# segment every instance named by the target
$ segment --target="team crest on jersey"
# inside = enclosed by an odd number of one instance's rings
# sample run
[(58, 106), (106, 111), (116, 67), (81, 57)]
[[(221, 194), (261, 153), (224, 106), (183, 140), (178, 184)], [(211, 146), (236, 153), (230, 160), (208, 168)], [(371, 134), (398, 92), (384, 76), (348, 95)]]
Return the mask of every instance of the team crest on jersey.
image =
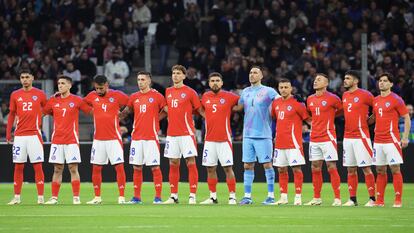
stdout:
[(322, 101), (322, 105), (325, 106), (327, 105), (327, 102), (326, 101)]
[(355, 97), (354, 100), (355, 103), (359, 102), (359, 98), (357, 97)]
[(289, 105), (287, 108), (288, 111), (291, 111), (292, 110), (292, 106)]
[(185, 92), (184, 94), (183, 92), (181, 95), (181, 98), (183, 98), (183, 100), (186, 96)]
[(75, 104), (72, 102), (70, 102), (69, 105), (70, 108), (73, 108)]
[(32, 96), (32, 98), (35, 102), (38, 98), (37, 96)]
[(390, 102), (386, 102), (385, 105), (387, 108), (390, 106)]
[(224, 104), (225, 103), (225, 99), (221, 98), (220, 101), (221, 104)]
[(153, 103), (154, 99), (151, 97), (150, 99), (149, 97), (149, 102), (152, 103)]
[(114, 102), (114, 98), (110, 97), (112, 98), (109, 98), (109, 100), (112, 104)]

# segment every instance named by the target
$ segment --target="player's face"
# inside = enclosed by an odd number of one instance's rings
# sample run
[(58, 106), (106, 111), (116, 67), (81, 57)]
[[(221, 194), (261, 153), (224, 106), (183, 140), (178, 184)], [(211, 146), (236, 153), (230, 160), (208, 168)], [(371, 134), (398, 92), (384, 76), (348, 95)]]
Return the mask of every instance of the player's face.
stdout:
[(352, 87), (357, 86), (358, 84), (358, 79), (357, 79), (350, 75), (345, 75), (344, 80), (344, 88), (349, 89)]
[(386, 76), (382, 76), (381, 78), (380, 76), (379, 83), (379, 87), (380, 91), (389, 91), (393, 85), (393, 83), (389, 81), (387, 77)]
[(260, 83), (260, 82), (263, 77), (263, 75), (260, 69), (256, 68), (252, 68), (250, 71), (249, 76), (249, 80), (251, 84), (256, 84)]
[(149, 77), (146, 75), (138, 75), (137, 80), (138, 86), (141, 91), (143, 91), (149, 89), (151, 81)]
[(292, 88), (291, 83), (287, 82), (282, 82), (284, 83), (279, 83), (278, 88), (280, 95), (284, 98), (288, 97), (290, 96), (292, 92)]
[(315, 90), (319, 90), (327, 87), (328, 85), (328, 80), (324, 77), (325, 76), (317, 75), (315, 79), (313, 85), (313, 87)]
[(176, 70), (178, 69), (172, 71), (172, 79), (174, 84), (177, 84), (182, 83), (185, 78), (185, 74), (180, 70)]
[(28, 88), (26, 87), (31, 87), (34, 79), (33, 75), (32, 75), (28, 73), (22, 73), (20, 76), (20, 81), (23, 87)]
[(221, 89), (223, 85), (223, 82), (221, 78), (217, 76), (212, 76), (214, 77), (210, 77), (209, 84), (210, 89), (215, 93), (218, 93)]
[(70, 91), (72, 85), (71, 84), (68, 80), (64, 79), (59, 79), (58, 82), (58, 90), (60, 94), (64, 94)]
[(108, 83), (102, 84), (101, 85), (96, 83), (94, 85), (96, 93), (100, 96), (104, 96), (106, 93), (109, 87), (109, 84)]

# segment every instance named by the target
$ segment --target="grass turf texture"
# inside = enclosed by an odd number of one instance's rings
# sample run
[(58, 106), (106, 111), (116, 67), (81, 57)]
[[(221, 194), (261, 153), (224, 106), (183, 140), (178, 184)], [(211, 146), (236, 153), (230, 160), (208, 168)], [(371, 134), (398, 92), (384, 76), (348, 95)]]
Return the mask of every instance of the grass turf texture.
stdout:
[[(7, 206), (6, 203), (12, 199), (13, 184), (0, 184), (0, 232), (89, 232), (168, 232), (294, 232), (362, 232), (414, 232), (414, 184), (404, 184), (403, 209), (391, 208), (394, 196), (392, 183), (388, 183), (386, 195), (386, 206), (382, 208), (367, 208), (363, 206), (368, 199), (365, 183), (360, 183), (358, 201), (361, 206), (355, 207), (331, 207), (333, 199), (333, 193), (329, 183), (324, 184), (322, 193), (323, 205), (318, 207), (298, 206), (264, 206), (260, 203), (265, 199), (267, 192), (266, 183), (254, 183), (253, 188), (253, 196), (254, 204), (250, 206), (227, 206), (228, 195), (226, 183), (218, 184), (218, 195), (219, 205), (211, 206), (188, 206), (188, 183), (180, 183), (179, 205), (152, 205), (154, 191), (152, 183), (144, 183), (142, 193), (143, 205), (117, 205), (118, 190), (115, 183), (103, 183), (102, 188), (102, 194), (103, 204), (96, 206), (90, 206), (83, 203), (93, 198), (93, 189), (91, 183), (81, 183), (81, 200), (83, 204), (78, 206), (72, 205), (72, 195), (70, 183), (64, 183), (61, 187), (59, 198), (59, 204), (55, 206), (40, 206), (36, 204), (37, 198), (35, 184), (24, 184), (22, 192), (22, 204), (15, 206)], [(206, 183), (200, 183), (196, 202), (204, 201), (209, 195)], [(302, 200), (304, 204), (312, 198), (312, 184), (304, 184)], [(125, 196), (128, 200), (133, 193), (132, 184), (128, 182)], [(342, 183), (342, 202), (346, 201), (348, 197), (346, 185)], [(289, 200), (292, 204), (294, 195), (293, 184), (289, 184)], [(168, 184), (164, 182), (163, 201), (169, 196)], [(238, 193), (237, 197), (240, 201), (243, 191), (243, 184), (237, 184)], [(50, 183), (45, 185), (45, 200), (50, 197)]]

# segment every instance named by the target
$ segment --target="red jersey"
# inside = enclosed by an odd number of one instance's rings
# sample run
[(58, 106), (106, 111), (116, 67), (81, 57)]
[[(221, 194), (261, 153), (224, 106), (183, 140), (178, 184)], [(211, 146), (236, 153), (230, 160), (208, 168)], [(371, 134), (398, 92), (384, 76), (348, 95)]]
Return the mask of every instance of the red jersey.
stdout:
[(201, 106), (199, 98), (197, 94), (194, 90), (189, 87), (185, 85), (179, 88), (172, 87), (166, 88), (166, 97), (168, 109), (168, 125), (167, 136), (178, 136), (195, 135), (195, 131), (194, 122), (192, 116), (193, 111), (198, 109)]
[(45, 105), (47, 101), (46, 94), (41, 90), (34, 87), (28, 91), (23, 90), (25, 89), (20, 89), (13, 92), (10, 97), (10, 121), (8, 121), (7, 132), (9, 135), (14, 122), (14, 116), (17, 115), (17, 122), (14, 134), (16, 136), (24, 136), (37, 135), (41, 138), (42, 109)]
[(94, 127), (95, 125), (94, 139), (101, 140), (118, 140), (123, 141), (120, 132), (119, 119), (118, 115), (121, 107), (127, 105), (128, 101), (128, 96), (125, 94), (123, 92), (109, 89), (104, 96), (100, 96), (94, 91), (90, 92), (84, 99), (87, 103), (93, 107)]
[(128, 102), (128, 107), (133, 110), (134, 114), (134, 122), (132, 134), (132, 140), (158, 140), (159, 122), (159, 112), (166, 104), (164, 97), (160, 93), (154, 89), (152, 89), (146, 93), (138, 92), (134, 93), (130, 98)]
[(225, 91), (221, 91), (216, 94), (212, 91), (208, 91), (202, 96), (201, 103), (205, 110), (205, 122), (206, 130), (205, 141), (222, 142), (226, 141), (231, 143), (232, 140), (231, 137), (230, 119), (233, 106), (237, 105), (238, 101), (240, 97), (230, 92)]
[(326, 92), (320, 96), (316, 96), (316, 94), (309, 96), (307, 100), (307, 110), (311, 113), (312, 119), (312, 123), (310, 141), (313, 142), (317, 142), (336, 141), (336, 135), (334, 121), (336, 112), (342, 109), (341, 101), (339, 97), (329, 92)]
[(401, 97), (394, 93), (392, 93), (385, 97), (379, 96), (375, 97), (373, 104), (374, 106), (373, 108), (375, 116), (376, 122), (374, 143), (399, 143), (400, 139), (398, 124), (399, 118), (404, 115), (408, 114), (408, 111), (404, 102)]
[(282, 149), (300, 149), (303, 155), (302, 138), (302, 122), (308, 118), (309, 118), (309, 115), (304, 104), (299, 102), (292, 97), (285, 100), (282, 98), (275, 99), (272, 103), (271, 113), (273, 118), (276, 119), (276, 129), (275, 144), (275, 148)]
[(343, 95), (342, 100), (344, 112), (345, 122), (345, 129), (344, 138), (370, 138), (368, 126), (368, 115), (369, 107), (372, 107), (372, 103), (374, 99), (373, 95), (368, 91), (362, 89), (358, 89), (353, 92), (346, 91)]
[(52, 138), (52, 144), (79, 144), (79, 129), (78, 125), (79, 113), (79, 109), (86, 113), (88, 113), (92, 110), (90, 106), (83, 101), (81, 97), (71, 94), (67, 97), (63, 98), (60, 96), (50, 98), (45, 107), (42, 111), (46, 114), (52, 115), (54, 118), (54, 124)]

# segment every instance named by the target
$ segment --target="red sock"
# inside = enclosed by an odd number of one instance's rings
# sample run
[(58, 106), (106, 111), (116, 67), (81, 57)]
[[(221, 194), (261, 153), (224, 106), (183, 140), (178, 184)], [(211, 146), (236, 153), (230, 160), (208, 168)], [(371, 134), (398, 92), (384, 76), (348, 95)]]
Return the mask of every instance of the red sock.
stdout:
[(303, 174), (301, 170), (299, 171), (294, 172), (294, 176), (295, 192), (297, 194), (301, 194), (302, 190), (303, 178)]
[(126, 184), (126, 177), (124, 169), (124, 165), (122, 163), (120, 164), (115, 165), (116, 175), (117, 182), (119, 191), (119, 196), (124, 197), (124, 192)]
[(20, 195), (21, 193), (22, 186), (23, 182), (24, 172), (24, 163), (15, 163), (14, 172), (14, 194), (16, 195)]
[(312, 171), (312, 180), (314, 192), (314, 198), (320, 198), (321, 191), (322, 187), (323, 180), (322, 175), (322, 171)]
[(102, 166), (98, 165), (93, 165), (92, 177), (92, 181), (94, 189), (95, 196), (99, 197), (101, 194), (101, 190), (102, 176), (101, 174), (102, 170)]
[(142, 170), (134, 169), (133, 174), (134, 193), (134, 197), (141, 199), (141, 189), (143, 181), (143, 175)]
[(351, 197), (356, 197), (357, 190), (358, 184), (358, 175), (356, 174), (348, 174), (348, 188), (350, 196)]
[(226, 184), (227, 182), (228, 189), (230, 193), (235, 193), (236, 191), (236, 179), (234, 178), (230, 178), (232, 179), (226, 179)]
[(161, 170), (158, 166), (157, 168), (152, 169), (153, 179), (155, 190), (155, 197), (161, 198), (162, 188), (162, 184), (163, 178)]
[(170, 164), (169, 177), (169, 181), (170, 185), (171, 193), (178, 193), (178, 185), (180, 178), (180, 169), (179, 171), (180, 165)]
[(365, 176), (365, 181), (368, 191), (370, 197), (375, 197), (375, 178), (373, 173), (366, 175)]
[(282, 173), (279, 172), (279, 180), (280, 192), (283, 193), (287, 194), (288, 190), (288, 186), (289, 176), (288, 172)]
[(80, 180), (74, 180), (70, 183), (72, 184), (72, 188), (73, 196), (79, 196), (80, 192)]
[(39, 196), (43, 196), (44, 192), (44, 175), (42, 167), (42, 163), (34, 163), (33, 166), (35, 174), (35, 179), (37, 190)]
[(384, 203), (384, 194), (386, 186), (388, 181), (388, 177), (387, 174), (378, 174), (377, 177), (376, 185), (377, 195), (377, 202), (380, 203)]
[(393, 182), (395, 194), (395, 201), (397, 202), (401, 202), (403, 190), (403, 178), (401, 173), (395, 173), (397, 174), (393, 174)]
[(216, 188), (218, 181), (218, 179), (216, 178), (207, 178), (208, 188), (209, 186), (209, 191), (214, 193), (216, 192)]
[(197, 191), (198, 179), (198, 170), (196, 165), (195, 163), (193, 164), (189, 164), (187, 165), (189, 174), (188, 180), (189, 180), (190, 189), (190, 193), (194, 193), (194, 195)]
[(59, 191), (61, 184), (57, 182), (52, 182), (51, 186), (52, 190), (52, 197), (58, 197)]
[(340, 177), (336, 168), (334, 168), (329, 170), (331, 184), (333, 189), (335, 198), (341, 199), (340, 198)]

